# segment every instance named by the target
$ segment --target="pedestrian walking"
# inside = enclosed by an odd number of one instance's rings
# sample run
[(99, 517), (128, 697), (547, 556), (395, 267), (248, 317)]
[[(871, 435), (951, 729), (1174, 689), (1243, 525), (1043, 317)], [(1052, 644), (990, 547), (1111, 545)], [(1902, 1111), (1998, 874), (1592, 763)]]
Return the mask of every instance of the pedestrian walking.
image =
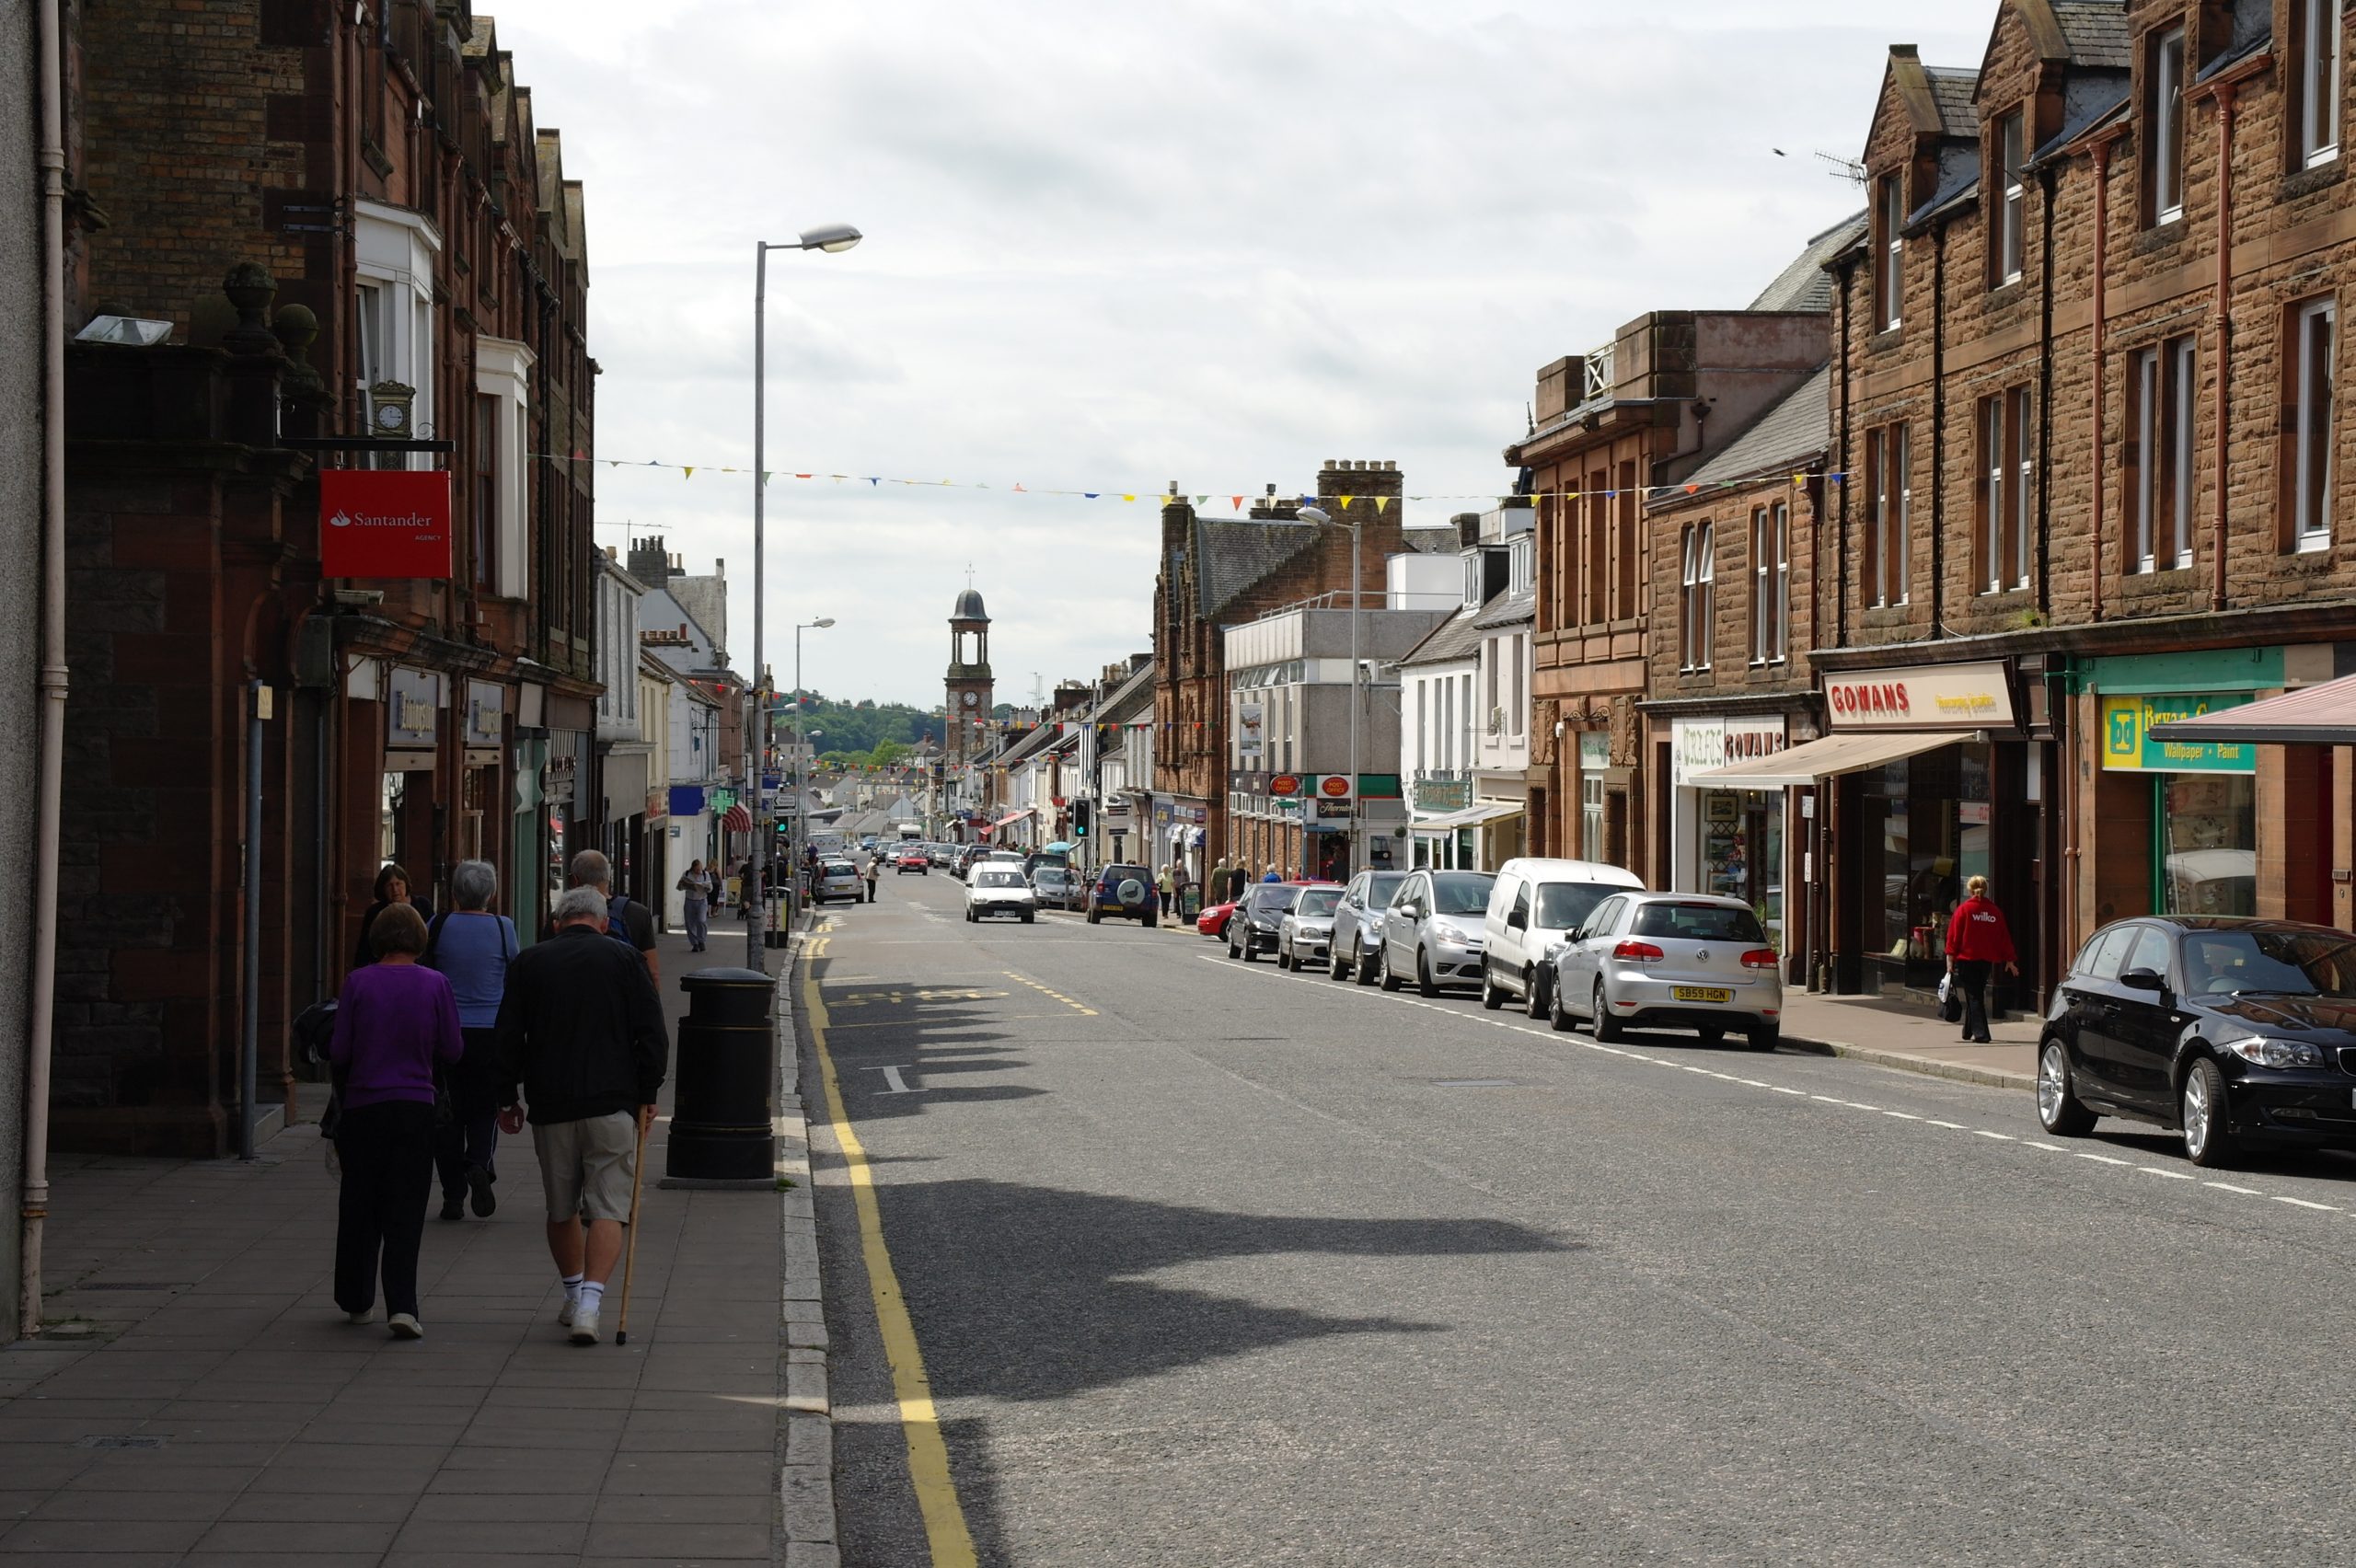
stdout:
[(356, 969), (376, 961), (371, 940), (374, 925), (386, 909), (400, 904), (415, 910), (422, 921), (430, 921), (435, 914), (429, 900), (411, 895), (409, 874), (398, 864), (388, 862), (380, 868), (375, 882), (375, 901), (363, 914), (352, 965)]
[(518, 1134), (528, 1120), (543, 1175), (548, 1244), (567, 1297), (558, 1315), (574, 1344), (596, 1343), (604, 1289), (620, 1255), (633, 1187), (639, 1136), (652, 1124), (667, 1065), (668, 1041), (653, 981), (642, 965), (627, 962), (606, 934), (608, 908), (594, 888), (569, 890), (556, 904), (557, 936), (523, 953), (511, 967), (498, 1020), (503, 1130)]
[(450, 874), (453, 908), (428, 924), (422, 963), (445, 976), (455, 996), (463, 1045), (462, 1059), (443, 1072), (450, 1117), (437, 1131), (435, 1159), (443, 1197), (440, 1217), (445, 1221), (462, 1220), (469, 1197), (476, 1216), (487, 1218), (495, 1212), (498, 1081), (495, 1026), (508, 966), (520, 951), (520, 940), (511, 919), (490, 909), (497, 892), (497, 871), (488, 860), (461, 861)]
[(433, 1178), (437, 1114), (436, 1066), (460, 1062), (465, 1048), (454, 993), (444, 974), (417, 963), (426, 946), (426, 922), (407, 904), (392, 903), (371, 923), (375, 963), (350, 972), (341, 988), (329, 1055), (337, 1078), (341, 1113), (333, 1136), (341, 1171), (332, 1293), (338, 1305), (354, 1324), (368, 1321), (381, 1279), (388, 1329), (396, 1338), (422, 1338), (417, 1280), (419, 1251)]
[(1171, 915), (1173, 892), (1173, 880), (1171, 867), (1165, 863), (1158, 869), (1156, 885), (1161, 917), (1166, 919)]
[(676, 885), (684, 894), (683, 916), (691, 952), (704, 951), (709, 932), (709, 914), (710, 904), (716, 894), (716, 879), (700, 859), (696, 859)]
[(2000, 962), (2012, 976), (2019, 974), (2015, 948), (2004, 913), (1988, 896), (1988, 878), (1975, 874), (1966, 882), (1967, 897), (1955, 909), (1946, 936), (1947, 968), (1964, 997), (1963, 1040), (1991, 1043), (1987, 1013), (1986, 991), (1991, 971)]
[(1230, 867), (1223, 856), (1213, 867), (1207, 875), (1206, 905), (1217, 905), (1229, 901), (1228, 888), (1230, 876)]
[(606, 856), (596, 850), (583, 850), (572, 859), (568, 870), (571, 886), (593, 888), (606, 899), (609, 934), (641, 955), (651, 980), (659, 986), (661, 980), (656, 929), (652, 911), (640, 902), (612, 894), (610, 863)]
[(1274, 864), (1269, 864), (1266, 869), (1261, 880), (1264, 884), (1270, 884), (1280, 882), (1283, 879), (1277, 867)]
[(882, 854), (878, 851), (867, 853), (862, 870), (865, 885), (864, 901), (871, 904), (876, 901), (877, 896)]

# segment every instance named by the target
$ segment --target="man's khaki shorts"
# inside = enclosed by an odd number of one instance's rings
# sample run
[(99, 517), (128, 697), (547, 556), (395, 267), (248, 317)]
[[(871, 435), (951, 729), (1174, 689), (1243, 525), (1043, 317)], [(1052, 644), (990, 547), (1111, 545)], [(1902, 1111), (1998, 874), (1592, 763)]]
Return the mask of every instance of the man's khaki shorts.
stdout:
[(636, 1117), (627, 1112), (578, 1120), (534, 1125), (531, 1132), (541, 1170), (549, 1219), (560, 1223), (577, 1215), (588, 1220), (628, 1221), (636, 1151)]

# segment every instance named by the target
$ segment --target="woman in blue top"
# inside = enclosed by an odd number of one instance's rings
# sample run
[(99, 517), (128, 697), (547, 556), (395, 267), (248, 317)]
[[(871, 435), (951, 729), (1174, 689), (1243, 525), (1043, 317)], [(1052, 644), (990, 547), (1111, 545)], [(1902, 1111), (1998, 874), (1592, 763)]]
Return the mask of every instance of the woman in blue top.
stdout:
[(520, 949), (517, 934), (510, 919), (489, 910), (497, 892), (496, 868), (485, 860), (466, 860), (453, 870), (450, 883), (454, 910), (433, 922), (424, 962), (445, 975), (455, 995), (465, 1055), (445, 1075), (453, 1119), (437, 1142), (435, 1159), (444, 1196), (440, 1217), (447, 1222), (462, 1219), (469, 1194), (476, 1216), (489, 1217), (497, 1207), (494, 1192), (498, 1104), (495, 1026), (508, 964)]

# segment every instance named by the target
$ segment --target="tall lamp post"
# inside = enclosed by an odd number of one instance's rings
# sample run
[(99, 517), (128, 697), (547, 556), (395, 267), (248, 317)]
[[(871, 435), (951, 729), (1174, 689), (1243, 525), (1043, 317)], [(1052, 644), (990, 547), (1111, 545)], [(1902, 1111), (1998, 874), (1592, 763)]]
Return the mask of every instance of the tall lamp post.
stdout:
[[(756, 242), (756, 330), (755, 344), (754, 667), (763, 686), (756, 754), (766, 770), (770, 733), (770, 693), (767, 688), (764, 638), (765, 573), (765, 333), (766, 259), (771, 250), (816, 250), (837, 254), (857, 246), (862, 237), (860, 231), (847, 224), (833, 224), (805, 231), (793, 242)], [(748, 903), (747, 967), (767, 974), (763, 930), (773, 827), (764, 813), (756, 812), (754, 884), (765, 896)], [(762, 796), (756, 778), (755, 795), (756, 806)]]
[[(1360, 765), (1359, 754), (1362, 608), (1363, 591), (1360, 563), (1362, 527), (1357, 520), (1339, 520), (1350, 531), (1351, 553), (1350, 685), (1347, 757), (1351, 790), (1347, 860), (1345, 881), (1360, 870), (1363, 807), (1359, 796)], [(1298, 519), (1317, 527), (1334, 525), (1338, 521), (1316, 505), (1303, 505), (1296, 513)]]

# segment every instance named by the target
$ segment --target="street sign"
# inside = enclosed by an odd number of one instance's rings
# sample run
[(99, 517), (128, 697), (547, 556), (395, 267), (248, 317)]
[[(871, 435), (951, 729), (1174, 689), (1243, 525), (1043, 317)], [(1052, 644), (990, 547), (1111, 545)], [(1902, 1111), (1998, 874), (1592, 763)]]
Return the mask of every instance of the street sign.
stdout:
[(1269, 794), (1280, 800), (1296, 796), (1302, 792), (1303, 781), (1300, 777), (1289, 774), (1278, 774), (1269, 779), (1267, 789)]
[(319, 472), (321, 574), (328, 577), (409, 579), (447, 579), (452, 576), (451, 476), (448, 470), (329, 469)]
[(1351, 777), (1345, 775), (1319, 775), (1315, 781), (1315, 792), (1322, 799), (1329, 801), (1348, 801), (1354, 794)]

